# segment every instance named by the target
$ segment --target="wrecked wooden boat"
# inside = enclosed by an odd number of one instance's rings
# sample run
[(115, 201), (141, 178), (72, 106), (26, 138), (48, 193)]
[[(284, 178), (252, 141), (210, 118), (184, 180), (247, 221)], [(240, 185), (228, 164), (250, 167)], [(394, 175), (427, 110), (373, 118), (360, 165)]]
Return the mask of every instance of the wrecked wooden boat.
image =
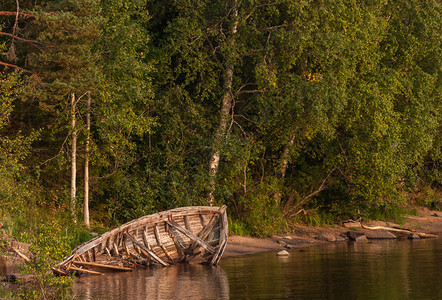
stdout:
[(228, 236), (228, 225), (226, 207), (193, 206), (195, 207), (183, 207), (148, 215), (132, 221), (99, 236), (75, 248), (70, 256), (53, 268), (54, 273), (61, 275), (67, 275), (75, 271), (79, 273), (99, 274), (103, 271), (130, 271), (142, 265), (154, 265), (167, 266), (199, 258), (211, 265), (217, 265), (226, 247)]

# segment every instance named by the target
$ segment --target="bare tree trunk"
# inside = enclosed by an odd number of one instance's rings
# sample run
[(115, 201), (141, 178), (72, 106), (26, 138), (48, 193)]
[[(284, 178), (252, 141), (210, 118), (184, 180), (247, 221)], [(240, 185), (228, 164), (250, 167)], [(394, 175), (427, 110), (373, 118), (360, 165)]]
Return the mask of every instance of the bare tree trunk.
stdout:
[(86, 124), (86, 131), (87, 131), (86, 135), (85, 155), (84, 178), (84, 203), (83, 207), (84, 217), (84, 221), (85, 225), (89, 228), (90, 225), (89, 220), (89, 159), (90, 131), (90, 117), (91, 101), (91, 97), (90, 92), (89, 90), (87, 97), (87, 101)]
[[(290, 152), (294, 144), (296, 137), (296, 129), (292, 131), (292, 136), (284, 149), (282, 154), (281, 157), (281, 161), (279, 175), (282, 181), (284, 181), (284, 180), (288, 166), (288, 160)], [(277, 204), (280, 205), (282, 196), (281, 192), (279, 190), (274, 194), (274, 198)]]
[(72, 143), (71, 166), (71, 214), (73, 218), (74, 222), (76, 222), (75, 209), (76, 211), (76, 166), (77, 136), (76, 123), (76, 119), (75, 110), (76, 112), (75, 94), (71, 92), (71, 121), (72, 139)]
[(284, 149), (284, 150), (281, 157), (281, 163), (280, 176), (281, 178), (285, 178), (286, 173), (288, 165), (288, 160), (290, 152), (294, 144), (296, 137), (296, 130), (292, 131), (292, 136), (290, 140)]
[(229, 114), (232, 106), (233, 99), (232, 88), (234, 69), (235, 57), (235, 53), (234, 49), (236, 41), (236, 37), (238, 22), (238, 17), (237, 0), (234, 0), (232, 11), (233, 17), (233, 23), (230, 34), (228, 37), (228, 44), (230, 53), (227, 57), (228, 60), (226, 66), (224, 77), (224, 86), (223, 84), (224, 94), (222, 100), (219, 125), (216, 131), (213, 146), (212, 145), (213, 152), (210, 158), (209, 165), (209, 184), (210, 191), (208, 197), (208, 202), (211, 207), (214, 203), (214, 193), (216, 186), (216, 177), (218, 172), (220, 157), (220, 147), (226, 135), (227, 126), (230, 116)]

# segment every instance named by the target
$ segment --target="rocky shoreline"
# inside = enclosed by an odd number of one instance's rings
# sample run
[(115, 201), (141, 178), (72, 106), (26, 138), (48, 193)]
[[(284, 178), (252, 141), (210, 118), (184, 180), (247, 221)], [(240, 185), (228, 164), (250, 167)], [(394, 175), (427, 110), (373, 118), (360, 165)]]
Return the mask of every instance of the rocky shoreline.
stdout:
[[(418, 207), (418, 216), (404, 216), (405, 220), (404, 224), (400, 225), (388, 222), (379, 221), (375, 221), (364, 223), (357, 221), (350, 220), (338, 225), (314, 226), (297, 225), (291, 232), (283, 235), (276, 235), (272, 237), (264, 238), (248, 237), (244, 236), (230, 235), (228, 243), (223, 257), (236, 256), (275, 251), (288, 250), (298, 248), (303, 248), (330, 243), (349, 241), (359, 242), (374, 239), (393, 239), (402, 238), (417, 239), (422, 237), (430, 237), (441, 236), (442, 232), (442, 212), (438, 211), (434, 211), (427, 208)], [(22, 243), (16, 241), (2, 231), (0, 234), (1, 245), (0, 264), (0, 281), (6, 282), (10, 281), (14, 281), (18, 273), (18, 266), (24, 262), (30, 256), (29, 249), (29, 245)], [(400, 229), (395, 231), (381, 229), (377, 230), (368, 229), (373, 227)]]
[[(267, 238), (259, 238), (231, 235), (224, 254), (224, 257), (238, 256), (266, 252), (286, 250), (297, 248), (302, 248), (329, 243), (341, 242), (350, 240), (356, 242), (377, 239), (388, 239), (407, 238), (412, 239), (440, 237), (442, 232), (442, 212), (438, 211), (434, 211), (424, 207), (416, 207), (418, 214), (417, 216), (404, 216), (405, 222), (401, 225), (389, 222), (379, 221), (363, 222), (349, 220), (338, 225), (316, 226), (309, 226), (299, 225), (294, 228), (292, 232)], [(367, 228), (383, 228), (381, 227), (389, 228), (398, 230), (389, 230), (381, 229), (375, 230)]]

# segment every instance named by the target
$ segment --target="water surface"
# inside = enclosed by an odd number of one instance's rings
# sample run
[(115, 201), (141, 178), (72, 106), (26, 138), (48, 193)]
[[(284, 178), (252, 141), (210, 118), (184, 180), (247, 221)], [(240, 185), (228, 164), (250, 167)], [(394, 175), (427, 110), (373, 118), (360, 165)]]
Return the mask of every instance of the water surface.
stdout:
[(87, 276), (76, 280), (74, 286), (75, 298), (82, 299), (266, 299), (442, 299), (442, 239), (431, 239), (414, 241), (398, 241), (394, 240), (356, 243), (349, 242), (292, 250), (289, 257), (277, 257), (274, 252), (236, 257), (224, 258), (219, 267), (213, 267), (195, 264), (179, 265), (170, 267), (139, 270), (129, 273), (114, 273), (103, 276)]

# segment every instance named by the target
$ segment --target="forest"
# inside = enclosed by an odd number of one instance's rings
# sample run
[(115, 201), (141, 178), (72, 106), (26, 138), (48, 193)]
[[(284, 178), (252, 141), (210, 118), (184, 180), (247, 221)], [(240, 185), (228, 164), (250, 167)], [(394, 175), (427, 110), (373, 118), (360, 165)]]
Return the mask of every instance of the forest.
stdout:
[(191, 0), (2, 0), (0, 6), (0, 220), (8, 233), (22, 240), (31, 239), (46, 223), (55, 232), (75, 237), (71, 244), (87, 238), (88, 230), (106, 230), (138, 217), (175, 207), (197, 205), (227, 205), (231, 230), (236, 233), (265, 236), (287, 228), (296, 221), (311, 224), (328, 223), (348, 218), (379, 218), (396, 214), (408, 204), (438, 205), (442, 196), (441, 161), (441, 2), (436, 0), (357, 0), (336, 1), (314, 0)]

